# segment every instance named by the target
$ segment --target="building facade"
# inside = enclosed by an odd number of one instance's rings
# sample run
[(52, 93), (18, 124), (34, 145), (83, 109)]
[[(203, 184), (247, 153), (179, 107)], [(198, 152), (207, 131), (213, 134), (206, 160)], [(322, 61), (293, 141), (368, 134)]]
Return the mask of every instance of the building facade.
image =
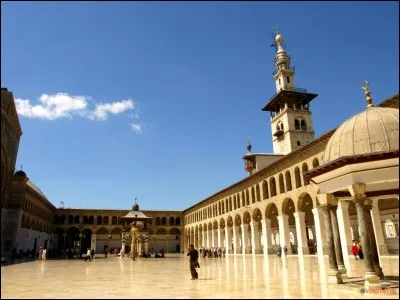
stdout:
[[(329, 131), (315, 139), (311, 111), (308, 103), (317, 96), (295, 86), (295, 71), (290, 65), (290, 57), (282, 46), (283, 37), (277, 32), (276, 70), (274, 76), (277, 92), (262, 110), (271, 112), (271, 124), (274, 153), (251, 153), (251, 145), (248, 149), (249, 153), (243, 157), (249, 176), (182, 211), (158, 211), (142, 210), (146, 215), (154, 218), (149, 233), (149, 247), (158, 251), (163, 248), (167, 252), (180, 252), (188, 248), (189, 242), (198, 247), (225, 247), (228, 254), (274, 254), (281, 247), (286, 247), (288, 253), (301, 255), (317, 253), (327, 255), (333, 244), (329, 235), (332, 222), (326, 223), (327, 194), (333, 199), (342, 199), (334, 204), (336, 222), (334, 226), (340, 234), (340, 249), (344, 266), (348, 266), (352, 241), (366, 235), (357, 213), (357, 205), (352, 194), (336, 194), (333, 190), (322, 196), (321, 187), (310, 175), (327, 165), (326, 152), (327, 146), (340, 126)], [(3, 107), (3, 98), (12, 100), (12, 93), (2, 90), (2, 130), (13, 132), (2, 138), (2, 219), (7, 229), (2, 231), (2, 255), (9, 255), (12, 249), (21, 250), (36, 249), (40, 246), (52, 248), (91, 247), (98, 253), (104, 252), (105, 247), (121, 249), (122, 217), (130, 210), (113, 210), (56, 208), (36, 186), (31, 182), (23, 171), (15, 172), (15, 163), (21, 131), (19, 126), (18, 115), (14, 114), (14, 127), (3, 121), (3, 113), (16, 111), (13, 101), (5, 100), (12, 108)], [(373, 236), (380, 256), (399, 252), (399, 219), (398, 176), (391, 175), (392, 182), (398, 186), (381, 193), (369, 194)], [(382, 108), (390, 108), (393, 115), (397, 115), (397, 133), (399, 100), (398, 94), (378, 104)], [(388, 123), (383, 121), (396, 130), (396, 124)], [(353, 164), (362, 166), (364, 162), (358, 161)], [(392, 135), (390, 141), (396, 143), (396, 138)], [(385, 159), (376, 162), (383, 164)]]

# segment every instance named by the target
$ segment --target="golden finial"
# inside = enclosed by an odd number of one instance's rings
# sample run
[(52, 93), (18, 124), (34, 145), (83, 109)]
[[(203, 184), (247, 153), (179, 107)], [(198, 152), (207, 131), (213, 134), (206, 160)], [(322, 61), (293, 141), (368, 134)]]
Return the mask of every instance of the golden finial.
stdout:
[(248, 139), (247, 137), (247, 149), (249, 153), (251, 152), (251, 148), (252, 148), (250, 141), (249, 137)]
[(362, 89), (366, 91), (365, 92), (367, 103), (367, 107), (373, 107), (374, 105), (372, 103), (372, 98), (370, 96), (371, 92), (369, 90), (369, 85), (368, 81), (365, 81), (362, 85)]

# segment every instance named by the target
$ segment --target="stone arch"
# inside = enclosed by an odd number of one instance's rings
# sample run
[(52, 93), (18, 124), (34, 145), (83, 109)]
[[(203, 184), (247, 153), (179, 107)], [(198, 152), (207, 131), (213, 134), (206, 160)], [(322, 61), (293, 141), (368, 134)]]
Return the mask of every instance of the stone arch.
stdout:
[(288, 169), (285, 173), (286, 189), (287, 191), (291, 191), (292, 190), (292, 186), (291, 175), (289, 170)]
[(247, 206), (250, 205), (250, 201), (249, 197), (250, 199), (249, 191), (247, 188), (245, 192), (246, 198), (246, 204)]
[[(308, 166), (306, 162), (305, 161), (302, 165), (302, 172), (303, 174), (308, 171)], [(305, 185), (309, 185), (309, 179), (308, 179), (303, 176), (304, 185), (307, 186)]]
[[(159, 226), (161, 225), (161, 221), (160, 217), (156, 217), (156, 225)], [(188, 221), (187, 219), (188, 219), (186, 216), (186, 223), (187, 225)]]
[(269, 179), (269, 183), (270, 189), (271, 197), (273, 197), (277, 195), (276, 188), (276, 182), (274, 177), (273, 176)]
[(255, 191), (254, 186), (252, 186), (251, 189), (251, 203), (255, 203), (256, 202)]
[(210, 221), (207, 226), (208, 230), (212, 230), (212, 226), (213, 226), (211, 221)]
[(82, 239), (82, 248), (85, 254), (86, 249), (91, 247), (91, 244), (92, 230), (88, 228), (85, 228), (82, 233), (83, 234)]
[(65, 224), (66, 219), (66, 215), (61, 215), (59, 220), (59, 224)]
[(259, 202), (261, 201), (260, 188), (259, 184), (256, 184), (256, 201)]
[(260, 210), (259, 208), (255, 208), (252, 213), (252, 220), (259, 221), (262, 219), (262, 215)]
[(264, 199), (262, 200), (268, 199), (269, 197), (268, 187), (268, 183), (265, 179), (262, 183), (263, 197)]
[(109, 230), (105, 227), (100, 227), (100, 228), (96, 230), (96, 234), (104, 234), (108, 235), (109, 234)]
[(180, 223), (180, 217), (176, 217), (175, 220), (175, 226), (180, 226), (181, 224), (180, 225), (181, 221)]
[(97, 225), (102, 225), (103, 224), (103, 220), (102, 216), (97, 216)]
[(265, 210), (265, 217), (271, 221), (271, 228), (279, 227), (278, 226), (278, 218), (277, 220), (278, 213), (278, 209), (275, 203), (268, 203)]
[(89, 216), (88, 220), (88, 224), (93, 225), (94, 223), (94, 216)]
[[(156, 235), (166, 235), (167, 233), (166, 229), (162, 228), (158, 228), (156, 232)], [(195, 229), (191, 228), (191, 232), (192, 231)]]
[(285, 188), (283, 175), (281, 172), (279, 175), (279, 190), (280, 194), (285, 193)]
[(242, 202), (241, 205), (242, 203), (241, 207), (247, 206), (246, 205), (245, 192), (243, 191), (242, 190), (241, 197)]
[(307, 193), (303, 193), (299, 196), (298, 205), (298, 211), (304, 212), (305, 214), (305, 221), (306, 227), (313, 226), (314, 226), (314, 219), (312, 210), (314, 205), (313, 204), (313, 200), (311, 196)]
[(242, 224), (242, 219), (240, 215), (241, 214), (236, 214), (234, 218), (234, 222), (235, 226), (238, 226)]
[(301, 182), (300, 169), (297, 167), (296, 166), (294, 173), (295, 171), (295, 180), (296, 188), (300, 188), (301, 186)]
[(230, 214), (227, 218), (226, 222), (226, 226), (231, 227), (233, 226), (233, 219), (231, 215)]
[(75, 215), (74, 218), (74, 224), (79, 224), (80, 222), (80, 216), (79, 215)]
[(76, 226), (72, 226), (67, 230), (66, 235), (67, 233), (66, 240), (66, 247), (68, 248), (72, 248), (77, 247), (77, 241), (78, 243), (80, 239), (79, 236), (79, 230)]
[(108, 216), (104, 216), (103, 220), (103, 224), (105, 225), (109, 225), (109, 217)]
[[(174, 217), (170, 217), (169, 221), (169, 225), (172, 226), (174, 226), (175, 222)], [(198, 221), (198, 217), (197, 220), (195, 221)]]
[(224, 229), (225, 227), (225, 219), (223, 218), (222, 217), (219, 221), (219, 228)]
[(218, 229), (218, 221), (216, 220), (214, 220), (212, 225), (213, 229)]
[(294, 201), (290, 198), (285, 198), (282, 204), (282, 213), (288, 216), (289, 221), (289, 225), (295, 225), (295, 221), (294, 217), (295, 207)]
[(179, 229), (174, 227), (175, 228), (171, 228), (169, 231), (169, 235), (179, 236), (181, 233)]
[(247, 211), (246, 210), (243, 214), (242, 218), (242, 222), (245, 224), (249, 224), (251, 220), (251, 216), (249, 212)]
[(85, 215), (84, 215), (82, 220), (82, 224), (88, 224), (88, 217)]
[(113, 225), (117, 225), (118, 224), (118, 220), (116, 216), (112, 216), (111, 220), (111, 224)]
[(314, 168), (315, 168), (319, 166), (319, 161), (317, 157), (315, 157), (312, 162), (313, 169)]
[(241, 197), (240, 193), (237, 193), (236, 196), (237, 196), (236, 201), (237, 199), (237, 208), (238, 210), (241, 206), (241, 198), (239, 197)]
[(71, 215), (69, 215), (68, 220), (68, 224), (73, 224), (74, 221), (74, 217)]
[[(166, 219), (166, 217), (162, 217), (161, 220), (161, 225), (165, 225), (164, 226), (167, 224)], [(191, 220), (191, 224), (193, 221), (194, 220)]]

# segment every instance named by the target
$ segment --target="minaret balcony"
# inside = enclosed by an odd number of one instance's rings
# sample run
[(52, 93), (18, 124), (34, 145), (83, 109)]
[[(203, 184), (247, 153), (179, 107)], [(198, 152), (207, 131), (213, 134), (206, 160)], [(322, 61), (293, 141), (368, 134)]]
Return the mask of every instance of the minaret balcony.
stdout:
[(246, 161), (245, 164), (245, 170), (249, 172), (252, 172), (255, 168), (255, 163), (254, 163), (251, 161)]
[(279, 129), (279, 130), (276, 131), (273, 135), (277, 137), (278, 137), (284, 134), (284, 131)]

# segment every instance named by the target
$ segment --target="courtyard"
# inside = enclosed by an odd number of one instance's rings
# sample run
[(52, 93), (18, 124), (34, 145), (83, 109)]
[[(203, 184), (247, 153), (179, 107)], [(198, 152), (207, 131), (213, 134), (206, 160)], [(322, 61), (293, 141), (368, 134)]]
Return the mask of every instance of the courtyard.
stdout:
[(344, 285), (327, 284), (328, 257), (322, 259), (317, 256), (290, 256), (284, 257), (256, 255), (230, 255), (225, 258), (200, 258), (199, 280), (190, 280), (188, 257), (183, 254), (168, 254), (166, 258), (150, 258), (133, 261), (116, 257), (98, 258), (91, 262), (80, 260), (48, 260), (44, 262), (34, 261), (1, 267), (1, 298), (173, 298), (177, 299), (192, 298), (369, 298), (398, 298), (399, 256), (384, 256), (382, 260), (384, 275), (390, 278), (383, 283), (387, 288), (383, 293), (377, 294), (363, 290), (361, 275), (364, 271), (364, 262), (351, 260), (351, 267), (348, 271), (349, 278)]

